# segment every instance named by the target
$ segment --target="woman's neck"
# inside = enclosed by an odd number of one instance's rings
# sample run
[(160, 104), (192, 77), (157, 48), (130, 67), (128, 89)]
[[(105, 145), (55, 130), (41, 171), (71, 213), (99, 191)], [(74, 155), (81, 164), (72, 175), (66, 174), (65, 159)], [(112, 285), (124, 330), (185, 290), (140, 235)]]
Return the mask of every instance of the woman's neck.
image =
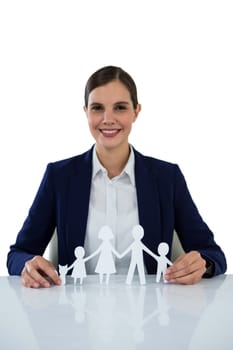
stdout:
[(125, 166), (128, 160), (130, 153), (130, 147), (131, 146), (127, 145), (128, 146), (120, 149), (113, 149), (109, 150), (100, 148), (101, 147), (96, 146), (96, 151), (98, 158), (100, 162), (108, 172), (108, 176), (110, 179), (117, 176), (121, 173)]

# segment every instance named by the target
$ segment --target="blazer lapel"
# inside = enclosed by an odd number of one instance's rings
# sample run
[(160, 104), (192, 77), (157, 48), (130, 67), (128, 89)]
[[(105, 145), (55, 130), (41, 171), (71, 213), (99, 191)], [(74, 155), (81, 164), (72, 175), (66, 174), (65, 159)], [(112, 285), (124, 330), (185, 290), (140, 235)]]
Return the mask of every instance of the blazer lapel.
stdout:
[[(135, 178), (137, 195), (139, 216), (139, 220), (140, 224), (144, 229), (144, 236), (143, 241), (146, 246), (153, 251), (157, 253), (157, 245), (161, 242), (162, 238), (161, 226), (160, 213), (159, 194), (157, 186), (156, 176), (155, 175), (150, 168), (150, 163), (146, 158), (136, 151), (135, 152)], [(148, 262), (152, 259), (146, 254), (145, 256), (145, 260), (147, 267), (152, 265)]]
[(91, 187), (92, 167), (92, 149), (91, 149), (77, 161), (77, 166), (75, 174), (70, 179), (69, 191), (68, 204), (68, 216), (67, 239), (67, 246), (72, 250), (79, 245), (84, 246), (85, 235), (88, 215), (90, 192)]

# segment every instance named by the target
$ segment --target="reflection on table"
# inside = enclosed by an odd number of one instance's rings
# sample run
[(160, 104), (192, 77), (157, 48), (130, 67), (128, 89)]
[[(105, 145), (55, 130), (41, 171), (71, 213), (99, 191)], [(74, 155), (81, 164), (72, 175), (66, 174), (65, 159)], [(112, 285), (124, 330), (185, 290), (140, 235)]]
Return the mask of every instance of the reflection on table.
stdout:
[(0, 305), (1, 310), (0, 329), (0, 347), (5, 350), (12, 349), (82, 349), (177, 349), (181, 350), (208, 349), (229, 350), (233, 348), (233, 334), (232, 330), (233, 312), (232, 300), (233, 282), (233, 276), (229, 275), (216, 277), (210, 280), (203, 280), (197, 285), (187, 286), (159, 283), (155, 283), (155, 276), (147, 276), (147, 284), (141, 286), (136, 278), (131, 286), (125, 284), (125, 276), (116, 275), (111, 277), (109, 285), (99, 285), (98, 275), (86, 277), (83, 285), (74, 285), (72, 279), (68, 277), (66, 286), (55, 286), (48, 289), (29, 289), (22, 286), (20, 277), (0, 277), (1, 298)]

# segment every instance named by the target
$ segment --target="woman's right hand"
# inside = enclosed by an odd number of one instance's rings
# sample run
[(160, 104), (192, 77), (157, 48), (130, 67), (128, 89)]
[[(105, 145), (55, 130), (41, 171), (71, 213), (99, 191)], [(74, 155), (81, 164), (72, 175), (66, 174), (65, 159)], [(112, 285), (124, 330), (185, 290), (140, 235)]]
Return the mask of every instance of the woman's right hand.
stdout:
[(41, 256), (36, 256), (32, 259), (26, 262), (21, 274), (22, 280), (22, 282), (25, 287), (34, 288), (38, 288), (43, 287), (47, 288), (54, 284), (57, 285), (61, 285), (61, 280), (55, 268), (52, 263)]

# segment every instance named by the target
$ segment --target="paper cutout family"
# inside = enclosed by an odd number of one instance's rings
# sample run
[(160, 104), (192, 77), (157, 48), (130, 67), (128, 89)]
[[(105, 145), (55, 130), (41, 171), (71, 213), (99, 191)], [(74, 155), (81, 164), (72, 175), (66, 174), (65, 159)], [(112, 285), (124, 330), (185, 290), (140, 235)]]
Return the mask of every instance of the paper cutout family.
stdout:
[(92, 259), (94, 256), (99, 255), (98, 261), (95, 270), (95, 272), (99, 274), (99, 280), (102, 285), (105, 275), (105, 283), (109, 284), (110, 275), (116, 272), (115, 264), (113, 256), (114, 255), (119, 259), (123, 258), (126, 255), (131, 252), (131, 259), (126, 280), (126, 284), (131, 284), (133, 279), (134, 273), (137, 266), (140, 284), (146, 284), (143, 257), (143, 251), (153, 257), (157, 262), (157, 267), (156, 282), (158, 283), (162, 276), (165, 283), (164, 276), (168, 265), (172, 265), (172, 263), (166, 256), (169, 251), (169, 247), (167, 243), (161, 242), (158, 247), (159, 256), (155, 254), (143, 244), (142, 239), (144, 235), (144, 228), (140, 225), (135, 225), (132, 230), (133, 242), (122, 254), (118, 253), (113, 246), (110, 241), (114, 236), (110, 227), (106, 225), (99, 230), (98, 238), (103, 241), (94, 253), (84, 258), (85, 254), (85, 249), (81, 246), (75, 248), (74, 253), (76, 258), (72, 265), (69, 266), (65, 265), (59, 265), (59, 272), (63, 285), (66, 284), (66, 275), (69, 270), (73, 269), (71, 276), (74, 280), (74, 284), (76, 284), (78, 278), (81, 284), (83, 283), (83, 279), (87, 276), (85, 264), (88, 260)]

